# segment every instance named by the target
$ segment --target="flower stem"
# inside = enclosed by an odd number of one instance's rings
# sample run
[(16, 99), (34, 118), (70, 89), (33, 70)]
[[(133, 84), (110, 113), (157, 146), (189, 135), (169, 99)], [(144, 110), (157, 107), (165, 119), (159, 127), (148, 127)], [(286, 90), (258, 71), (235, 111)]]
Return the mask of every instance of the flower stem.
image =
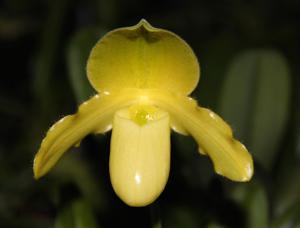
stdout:
[(154, 228), (162, 228), (162, 224), (160, 210), (159, 203), (156, 202), (151, 205), (150, 206), (150, 211), (151, 223), (151, 227)]

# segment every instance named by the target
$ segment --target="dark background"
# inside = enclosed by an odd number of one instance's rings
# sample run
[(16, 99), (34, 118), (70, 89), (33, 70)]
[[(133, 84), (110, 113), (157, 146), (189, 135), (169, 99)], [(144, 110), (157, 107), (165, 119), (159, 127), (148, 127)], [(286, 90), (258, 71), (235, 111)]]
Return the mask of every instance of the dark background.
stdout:
[[(250, 227), (300, 227), (300, 221), (300, 101), (299, 61), (300, 57), (300, 1), (285, 0), (279, 1), (240, 1), (236, 0), (222, 1), (189, 1), (88, 0), (84, 1), (58, 0), (8, 0), (0, 2), (0, 35), (1, 57), (0, 108), (0, 227), (89, 227)], [(110, 134), (90, 136), (83, 140), (80, 147), (71, 149), (51, 172), (39, 181), (33, 179), (32, 165), (34, 156), (48, 128), (62, 116), (75, 112), (79, 104), (95, 93), (88, 83), (85, 74), (85, 65), (88, 54), (95, 42), (106, 32), (114, 28), (136, 24), (142, 18), (147, 19), (153, 26), (171, 30), (187, 41), (198, 56), (201, 67), (201, 79), (198, 87), (192, 95), (202, 106), (211, 108), (222, 116), (232, 125), (235, 134), (250, 150), (255, 160), (255, 174), (251, 182), (244, 184), (232, 182), (214, 173), (210, 160), (197, 154), (197, 146), (192, 138), (172, 134), (172, 160), (170, 178), (165, 190), (155, 204), (144, 208), (131, 208), (122, 203), (113, 192), (109, 179), (108, 166)]]

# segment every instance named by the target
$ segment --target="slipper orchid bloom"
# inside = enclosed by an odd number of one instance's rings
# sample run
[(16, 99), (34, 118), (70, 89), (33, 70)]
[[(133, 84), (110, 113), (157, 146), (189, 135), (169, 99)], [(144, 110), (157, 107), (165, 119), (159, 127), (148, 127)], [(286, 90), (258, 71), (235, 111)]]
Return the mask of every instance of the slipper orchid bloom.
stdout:
[(117, 195), (127, 204), (131, 206), (145, 206), (153, 202), (162, 192), (167, 182), (170, 168), (170, 133), (171, 129), (183, 135), (191, 135), (197, 142), (199, 146), (199, 152), (209, 156), (213, 163), (216, 173), (235, 181), (248, 181), (253, 175), (253, 163), (252, 158), (243, 144), (233, 138), (232, 130), (227, 123), (211, 110), (200, 107), (195, 100), (188, 96), (196, 88), (200, 75), (199, 64), (194, 53), (187, 43), (173, 33), (169, 31), (152, 27), (146, 20), (141, 20), (137, 25), (114, 30), (105, 35), (93, 48), (89, 57), (87, 65), (87, 75), (91, 84), (99, 94), (80, 105), (77, 113), (63, 118), (52, 126), (44, 139), (38, 152), (35, 157), (33, 166), (35, 179), (39, 178), (46, 174), (69, 148), (76, 145), (87, 135), (91, 133), (104, 133), (112, 129), (109, 168), (112, 186)]

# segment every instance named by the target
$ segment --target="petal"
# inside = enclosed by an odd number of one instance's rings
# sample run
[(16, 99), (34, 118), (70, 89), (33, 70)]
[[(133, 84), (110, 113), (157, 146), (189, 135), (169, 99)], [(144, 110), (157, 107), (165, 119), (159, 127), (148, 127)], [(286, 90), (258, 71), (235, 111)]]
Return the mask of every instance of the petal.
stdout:
[(176, 122), (184, 129), (195, 138), (202, 152), (210, 156), (213, 162), (215, 170), (217, 173), (235, 181), (246, 181), (250, 180), (253, 174), (253, 162), (251, 156), (243, 144), (233, 138), (232, 131), (228, 124), (217, 115), (208, 109), (202, 108), (198, 106), (196, 101), (191, 98), (155, 91), (157, 92), (149, 92), (148, 95), (153, 101), (153, 103), (169, 112), (172, 118), (176, 119)]
[(113, 115), (115, 111), (130, 104), (134, 101), (134, 94), (126, 93), (120, 93), (122, 94), (110, 95), (97, 95), (81, 105), (77, 113), (73, 115), (69, 115), (61, 119), (50, 128), (46, 136), (43, 140), (39, 150), (34, 159), (33, 169), (35, 178), (39, 178), (47, 173), (55, 164), (65, 151), (66, 151), (72, 146), (77, 146), (86, 135), (90, 133), (102, 133), (111, 129)]
[[(141, 116), (137, 115), (132, 119), (132, 109), (124, 109), (117, 112), (114, 117), (111, 142), (110, 163), (110, 174), (112, 185), (117, 195), (127, 204), (131, 206), (145, 206), (153, 202), (160, 194), (163, 190), (166, 184), (168, 178), (170, 166), (170, 133), (169, 116), (167, 112), (159, 110), (147, 117), (147, 122), (141, 121)], [(145, 109), (146, 113), (149, 109), (148, 107)]]
[(152, 27), (147, 21), (141, 20), (136, 26), (121, 28), (112, 31), (105, 35), (95, 46), (92, 51), (88, 60), (87, 69), (88, 78), (93, 86), (98, 92), (110, 91), (115, 91), (121, 88), (136, 88), (145, 89), (147, 88), (169, 90), (186, 95), (193, 91), (199, 80), (199, 65), (196, 57), (189, 45), (179, 37), (173, 33), (165, 30)]

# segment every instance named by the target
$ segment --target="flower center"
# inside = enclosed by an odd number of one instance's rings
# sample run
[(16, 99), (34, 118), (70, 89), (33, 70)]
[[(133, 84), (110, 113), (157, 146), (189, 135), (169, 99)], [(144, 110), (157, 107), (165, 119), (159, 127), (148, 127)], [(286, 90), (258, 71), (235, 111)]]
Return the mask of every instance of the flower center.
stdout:
[(129, 108), (129, 116), (131, 120), (132, 120), (139, 125), (142, 126), (154, 120), (157, 120), (159, 117), (159, 110), (155, 107), (151, 105), (146, 105), (136, 104), (138, 105), (134, 105)]

